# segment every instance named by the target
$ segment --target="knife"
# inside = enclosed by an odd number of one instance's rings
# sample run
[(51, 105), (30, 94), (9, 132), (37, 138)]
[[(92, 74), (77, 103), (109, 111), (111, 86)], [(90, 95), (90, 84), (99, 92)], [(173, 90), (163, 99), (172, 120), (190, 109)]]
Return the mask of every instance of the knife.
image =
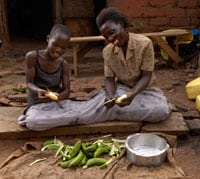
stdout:
[(118, 98), (114, 97), (116, 98), (113, 98), (109, 100), (104, 102), (103, 105), (104, 105), (111, 102), (116, 100)]

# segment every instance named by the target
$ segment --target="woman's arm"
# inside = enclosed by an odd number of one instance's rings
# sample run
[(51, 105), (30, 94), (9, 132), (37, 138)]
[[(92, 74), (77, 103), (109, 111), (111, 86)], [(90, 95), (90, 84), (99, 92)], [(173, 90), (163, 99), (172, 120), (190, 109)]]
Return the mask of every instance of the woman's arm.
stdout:
[(146, 89), (146, 88), (148, 85), (151, 79), (152, 75), (152, 71), (142, 71), (142, 75), (140, 79), (132, 89), (128, 95), (129, 96), (133, 99), (136, 95), (145, 89)]
[[(116, 87), (115, 78), (113, 77), (105, 77), (105, 87), (106, 97), (105, 102), (106, 102), (114, 98), (115, 98)], [(115, 103), (114, 99), (113, 101), (106, 103), (105, 104), (106, 107), (108, 108), (112, 107)]]
[(154, 61), (154, 51), (152, 41), (149, 39), (146, 43), (141, 54), (142, 54), (142, 62), (141, 66), (139, 70), (141, 71), (141, 75), (140, 77), (130, 92), (127, 93), (127, 98), (125, 98), (120, 106), (122, 106), (129, 105), (137, 94), (144, 90), (148, 85), (151, 79), (154, 69), (155, 62)]
[(146, 88), (148, 85), (151, 79), (152, 75), (152, 71), (142, 71), (142, 75), (138, 82), (135, 85), (130, 91), (126, 93), (127, 96), (128, 97), (123, 100), (122, 101), (120, 104), (117, 105), (121, 106), (125, 106), (130, 104), (136, 95), (145, 89), (146, 89)]
[(115, 78), (113, 77), (105, 77), (105, 86), (106, 96), (109, 98), (113, 98), (115, 95), (116, 89)]

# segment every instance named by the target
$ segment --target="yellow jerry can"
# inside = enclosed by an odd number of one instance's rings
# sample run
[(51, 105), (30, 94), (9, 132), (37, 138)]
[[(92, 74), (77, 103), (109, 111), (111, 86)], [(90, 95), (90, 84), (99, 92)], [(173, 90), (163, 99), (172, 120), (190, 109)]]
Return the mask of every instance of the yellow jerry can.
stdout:
[(187, 83), (186, 88), (187, 97), (190, 99), (196, 99), (197, 96), (200, 95), (200, 77), (197, 78)]
[(196, 98), (195, 105), (196, 109), (200, 112), (200, 96), (199, 94)]

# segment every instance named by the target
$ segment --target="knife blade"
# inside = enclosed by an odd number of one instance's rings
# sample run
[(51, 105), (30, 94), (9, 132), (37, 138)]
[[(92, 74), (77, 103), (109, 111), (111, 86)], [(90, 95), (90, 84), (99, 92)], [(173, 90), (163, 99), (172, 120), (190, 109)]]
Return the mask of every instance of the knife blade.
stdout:
[(103, 105), (104, 105), (111, 102), (116, 100), (118, 98), (113, 98), (109, 100), (104, 102)]

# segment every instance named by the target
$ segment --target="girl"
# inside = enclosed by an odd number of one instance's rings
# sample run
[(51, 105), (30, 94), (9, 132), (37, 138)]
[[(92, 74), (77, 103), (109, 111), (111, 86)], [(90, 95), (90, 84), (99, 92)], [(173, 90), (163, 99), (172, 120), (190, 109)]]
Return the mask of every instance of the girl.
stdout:
[(69, 66), (62, 56), (65, 52), (68, 43), (70, 38), (70, 33), (66, 26), (61, 24), (55, 24), (52, 28), (49, 35), (47, 37), (47, 41), (48, 43), (46, 49), (41, 50), (37, 50), (31, 51), (26, 54), (26, 77), (28, 90), (28, 105), (30, 106), (37, 103), (46, 102), (50, 101), (50, 98), (45, 95), (48, 90), (59, 93), (58, 100), (62, 100), (69, 97), (70, 89), (70, 71)]

